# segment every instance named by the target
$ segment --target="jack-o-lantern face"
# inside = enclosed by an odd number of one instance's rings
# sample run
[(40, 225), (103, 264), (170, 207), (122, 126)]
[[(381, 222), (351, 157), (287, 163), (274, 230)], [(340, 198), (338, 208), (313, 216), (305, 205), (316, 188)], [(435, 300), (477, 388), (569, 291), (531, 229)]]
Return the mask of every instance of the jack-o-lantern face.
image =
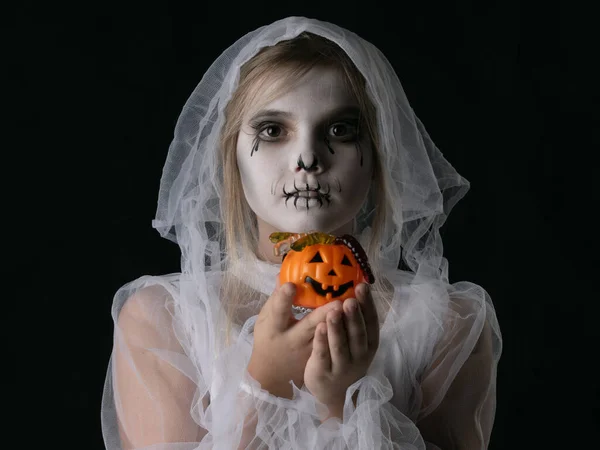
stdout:
[(297, 287), (297, 293), (294, 301), (294, 305), (313, 309), (335, 300), (343, 301), (349, 298), (355, 297), (355, 287), (366, 280), (361, 267), (348, 246), (341, 244), (315, 244), (307, 246), (300, 251), (289, 250), (282, 263), (279, 277), (281, 284), (292, 281)]

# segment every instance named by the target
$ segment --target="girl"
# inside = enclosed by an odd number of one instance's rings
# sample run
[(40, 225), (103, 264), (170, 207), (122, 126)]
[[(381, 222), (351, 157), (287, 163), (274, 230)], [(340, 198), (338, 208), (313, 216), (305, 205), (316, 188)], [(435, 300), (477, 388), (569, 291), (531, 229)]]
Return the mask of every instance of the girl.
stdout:
[[(483, 288), (468, 282), (450, 284), (439, 231), (454, 204), (464, 195), (469, 185), (442, 156), (411, 109), (392, 67), (376, 47), (336, 25), (292, 16), (247, 34), (225, 51), (208, 70), (182, 110), (163, 172), (155, 228), (182, 248), (182, 273), (158, 277), (143, 277), (118, 290), (114, 303), (115, 337), (103, 401), (103, 432), (107, 449), (316, 449), (323, 448), (482, 449), (488, 446), (494, 418), (496, 368), (501, 352), (501, 336), (491, 301)], [(269, 237), (273, 232), (303, 233), (313, 230), (339, 235), (352, 233), (365, 248), (376, 282), (357, 286), (355, 298), (327, 303), (297, 321), (292, 315), (294, 284), (277, 282), (281, 258), (275, 255)]]

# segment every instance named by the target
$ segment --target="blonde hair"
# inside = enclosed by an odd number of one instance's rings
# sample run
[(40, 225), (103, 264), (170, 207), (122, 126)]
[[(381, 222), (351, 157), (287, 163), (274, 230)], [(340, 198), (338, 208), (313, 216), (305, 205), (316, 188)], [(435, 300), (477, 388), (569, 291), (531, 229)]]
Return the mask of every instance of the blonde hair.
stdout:
[[(238, 87), (233, 94), (225, 109), (225, 122), (220, 134), (221, 161), (223, 172), (223, 194), (220, 205), (224, 224), (225, 252), (230, 268), (232, 263), (252, 257), (256, 252), (258, 240), (257, 219), (244, 197), (236, 154), (237, 140), (248, 105), (258, 108), (257, 99), (260, 93), (261, 104), (266, 104), (291, 89), (314, 67), (334, 68), (342, 74), (349, 92), (355, 96), (361, 112), (360, 127), (367, 132), (373, 152), (373, 186), (370, 194), (376, 200), (377, 207), (371, 225), (371, 232), (365, 250), (372, 265), (377, 283), (372, 287), (372, 292), (387, 292), (390, 288), (384, 288), (384, 279), (378, 275), (377, 259), (382, 232), (388, 216), (389, 205), (378, 148), (377, 119), (375, 109), (368, 95), (365, 79), (344, 51), (336, 44), (320, 36), (305, 32), (295, 38), (264, 48), (241, 67)], [(242, 323), (246, 316), (243, 312), (243, 303), (261, 301), (261, 294), (254, 291), (238, 278), (227, 271), (222, 284), (221, 295), (228, 307), (228, 318), (236, 323)], [(274, 74), (283, 81), (266, 95), (260, 89), (266, 79)]]

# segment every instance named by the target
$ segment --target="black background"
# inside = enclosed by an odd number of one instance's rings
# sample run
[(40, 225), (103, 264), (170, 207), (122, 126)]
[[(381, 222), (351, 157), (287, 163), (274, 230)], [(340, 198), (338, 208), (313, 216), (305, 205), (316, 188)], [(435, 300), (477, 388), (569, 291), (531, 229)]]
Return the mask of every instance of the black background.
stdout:
[(112, 341), (111, 296), (123, 284), (142, 275), (178, 271), (179, 250), (151, 228), (162, 167), (180, 109), (214, 58), (243, 34), (287, 15), (302, 15), (330, 21), (354, 31), (380, 48), (395, 67), (413, 107), (446, 157), (472, 184), (471, 190), (457, 206), (443, 230), (452, 281), (469, 280), (484, 286), (494, 300), (505, 343), (498, 375), (498, 407), (491, 449), (579, 448), (597, 441), (594, 431), (598, 422), (597, 315), (597, 216), (598, 88), (597, 54), (599, 42), (592, 13), (571, 2), (550, 3), (453, 1), (445, 2), (358, 3), (324, 2), (309, 6), (257, 1), (253, 2), (184, 5), (175, 3), (58, 5), (23, 2), (4, 16), (6, 72), (11, 76), (4, 103), (15, 123), (7, 126), (4, 175), (12, 187), (6, 191), (7, 247), (17, 251), (11, 266), (17, 275), (7, 283), (18, 292), (8, 297), (6, 313), (10, 333), (9, 374), (14, 377), (17, 403), (12, 419), (26, 430), (50, 427), (51, 432), (24, 434), (27, 441), (46, 447), (101, 449), (100, 400)]

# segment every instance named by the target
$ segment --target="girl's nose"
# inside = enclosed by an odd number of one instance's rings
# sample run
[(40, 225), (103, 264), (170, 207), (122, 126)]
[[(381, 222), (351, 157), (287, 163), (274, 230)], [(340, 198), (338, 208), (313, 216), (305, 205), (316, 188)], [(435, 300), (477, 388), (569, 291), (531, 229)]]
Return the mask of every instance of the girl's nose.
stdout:
[(326, 159), (323, 155), (323, 150), (319, 147), (320, 145), (325, 146), (325, 142), (318, 142), (318, 139), (306, 139), (306, 141), (301, 142), (299, 146), (295, 148), (295, 151), (290, 152), (289, 169), (295, 173), (304, 172), (314, 174), (322, 173), (326, 168)]
[(296, 164), (297, 164), (296, 171), (315, 172), (319, 170), (319, 162), (317, 154), (313, 153), (308, 156), (309, 161), (305, 161), (302, 154), (299, 155)]

